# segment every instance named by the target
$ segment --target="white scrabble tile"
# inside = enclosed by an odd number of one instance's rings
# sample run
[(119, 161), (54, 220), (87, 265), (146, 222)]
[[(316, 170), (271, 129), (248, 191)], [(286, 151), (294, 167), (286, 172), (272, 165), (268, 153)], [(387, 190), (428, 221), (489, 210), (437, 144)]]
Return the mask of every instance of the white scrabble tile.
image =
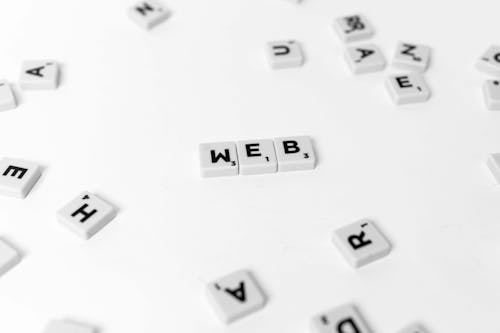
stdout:
[(397, 45), (392, 65), (396, 67), (402, 69), (420, 73), (425, 72), (429, 65), (430, 61), (431, 50), (428, 46), (420, 44), (416, 44), (401, 42)]
[(20, 262), (21, 256), (18, 251), (6, 242), (0, 238), (0, 275), (4, 274)]
[(239, 171), (241, 175), (251, 175), (271, 173), (277, 172), (277, 160), (273, 140), (268, 139), (266, 140), (252, 140), (238, 141), (237, 146), (239, 165)]
[(17, 105), (15, 97), (11, 87), (9, 83), (5, 80), (0, 80), (0, 112), (5, 111), (16, 108)]
[(19, 81), (20, 87), (24, 90), (43, 90), (56, 89), (58, 85), (59, 73), (58, 64), (53, 61), (39, 60), (41, 61), (27, 61), (23, 62)]
[(251, 274), (247, 271), (242, 270), (228, 275), (208, 284), (207, 290), (209, 299), (216, 313), (221, 320), (226, 323), (230, 323), (236, 320), (246, 316), (264, 307), (266, 303), (266, 297)]
[(58, 211), (57, 215), (59, 222), (67, 227), (82, 238), (89, 239), (111, 221), (116, 215), (116, 210), (113, 206), (94, 194), (85, 191)]
[(82, 324), (70, 320), (64, 319), (62, 320), (54, 320), (48, 323), (44, 330), (44, 333), (97, 333), (97, 329), (88, 325)]
[(484, 82), (483, 87), (483, 95), (485, 100), (485, 104), (489, 110), (496, 111), (500, 110), (500, 81), (496, 80), (488, 80)]
[(487, 165), (493, 175), (498, 183), (500, 184), (500, 153), (496, 153), (490, 155), (487, 161)]
[(201, 176), (206, 177), (234, 176), (239, 174), (239, 165), (236, 146), (235, 142), (219, 142), (215, 143), (208, 143), (200, 144), (199, 149), (200, 166)]
[(481, 71), (489, 75), (500, 77), (500, 46), (496, 45), (491, 45), (485, 52), (478, 60), (476, 64), (476, 68)]
[(301, 66), (304, 62), (304, 56), (301, 47), (299, 43), (293, 40), (287, 41), (279, 41), (269, 42), (266, 47), (267, 57), (271, 67), (274, 69), (281, 69), (286, 68), (297, 67)]
[(339, 37), (342, 41), (347, 42), (358, 41), (370, 38), (374, 35), (374, 28), (364, 15), (351, 15), (337, 18), (334, 22), (334, 29), (337, 33)]
[(343, 305), (316, 316), (311, 320), (311, 333), (370, 333), (371, 331), (368, 327), (365, 321), (361, 316), (355, 306), (351, 305)]
[(274, 139), (276, 155), (278, 162), (278, 172), (290, 171), (309, 170), (316, 168), (316, 158), (311, 138), (307, 136), (299, 136), (295, 137), (282, 137)]
[(406, 327), (398, 332), (399, 333), (429, 333), (424, 327), (418, 324), (413, 324), (411, 325)]
[(145, 29), (150, 29), (166, 20), (170, 15), (170, 11), (164, 6), (160, 2), (153, 0), (149, 0), (145, 1), (140, 1), (134, 5), (130, 7), (128, 11), (128, 15), (134, 22), (140, 26)]
[(431, 92), (422, 75), (415, 73), (410, 74), (394, 75), (388, 77), (385, 84), (389, 94), (395, 104), (400, 105), (404, 104), (425, 102), (430, 98)]
[(41, 167), (34, 163), (19, 159), (5, 158), (0, 159), (0, 194), (13, 197), (22, 198), (26, 197), (41, 176)]
[(344, 56), (349, 67), (354, 74), (359, 74), (380, 71), (384, 69), (386, 65), (386, 61), (384, 56), (381, 51), (376, 45), (372, 44), (362, 44), (364, 45), (351, 46), (346, 48)]
[(391, 250), (391, 245), (382, 233), (378, 230), (373, 222), (365, 219), (347, 225), (336, 230), (333, 235), (333, 242), (348, 262), (355, 268), (361, 267), (388, 255)]

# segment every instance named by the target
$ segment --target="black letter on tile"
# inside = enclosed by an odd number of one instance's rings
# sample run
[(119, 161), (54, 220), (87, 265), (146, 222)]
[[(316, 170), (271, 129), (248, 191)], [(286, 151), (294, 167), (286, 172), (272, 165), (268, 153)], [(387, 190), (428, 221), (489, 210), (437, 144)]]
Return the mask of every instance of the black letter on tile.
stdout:
[(39, 77), (43, 77), (43, 74), (41, 72), (45, 67), (46, 66), (43, 66), (39, 67), (27, 70), (26, 73), (29, 74), (34, 75)]
[(258, 143), (254, 143), (252, 144), (247, 144), (245, 145), (246, 151), (248, 157), (255, 157), (262, 156), (262, 155), (259, 151), (259, 145)]
[(144, 2), (142, 6), (143, 7), (136, 7), (135, 9), (143, 15), (146, 16), (148, 11), (154, 11), (154, 7), (153, 7), (146, 2)]
[(17, 177), (18, 179), (22, 179), (28, 170), (29, 169), (9, 165), (8, 167), (3, 174), (3, 176), (7, 176), (11, 170), (12, 171), (13, 171), (11, 175), (14, 178), (19, 171), (19, 175)]
[(226, 162), (230, 162), (230, 154), (229, 149), (225, 149), (224, 152), (224, 156), (222, 153), (218, 153), (216, 156), (214, 150), (211, 150), (211, 157), (212, 163), (217, 163), (218, 160), (221, 159)]
[(237, 299), (238, 301), (242, 302), (242, 303), (246, 301), (246, 295), (244, 281), (241, 281), (238, 288), (232, 290), (228, 288), (225, 288), (224, 291), (226, 292)]
[(285, 154), (297, 153), (300, 152), (300, 149), (297, 141), (289, 140), (291, 141), (283, 141), (284, 150)]
[[(290, 48), (288, 46), (282, 45), (278, 45), (280, 46), (273, 46), (274, 54), (276, 56), (286, 55), (290, 53)], [(280, 50), (282, 51), (277, 51)]]
[(85, 211), (85, 207), (86, 209), (88, 206), (88, 204), (85, 204), (78, 209), (78, 210), (71, 214), (71, 217), (75, 217), (76, 215), (81, 214), (83, 215), (83, 218), (79, 221), (82, 223), (83, 223), (97, 212), (97, 210), (95, 209), (89, 212)]
[[(352, 318), (347, 318), (338, 323), (337, 328), (337, 332), (340, 333), (361, 333), (360, 329), (358, 328), (356, 324)], [(346, 327), (350, 329), (347, 330), (344, 330), (345, 325), (349, 325)]]
[(403, 76), (399, 77), (396, 77), (396, 80), (400, 88), (409, 88), (413, 87), (413, 86), (410, 81), (409, 82), (408, 76)]
[(352, 235), (348, 237), (348, 241), (351, 246), (356, 250), (367, 245), (371, 244), (373, 242), (370, 240), (366, 240), (362, 239), (367, 235), (362, 230), (358, 237), (358, 235)]

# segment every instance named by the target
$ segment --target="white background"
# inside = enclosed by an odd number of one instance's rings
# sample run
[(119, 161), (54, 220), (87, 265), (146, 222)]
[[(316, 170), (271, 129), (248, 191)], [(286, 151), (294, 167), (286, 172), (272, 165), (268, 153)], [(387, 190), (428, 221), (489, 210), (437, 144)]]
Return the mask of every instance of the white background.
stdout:
[[(307, 332), (311, 315), (344, 303), (356, 303), (375, 332), (394, 332), (413, 321), (422, 322), (434, 332), (500, 332), (500, 190), (484, 164), (489, 153), (500, 151), (500, 114), (485, 110), (480, 87), (487, 77), (474, 69), (476, 59), (498, 36), (498, 3), (490, 0), (460, 1), (400, 1), (306, 0), (299, 6), (283, 0), (170, 0), (166, 3), (173, 12), (171, 19), (150, 32), (142, 30), (126, 17), (127, 1), (5, 0), (0, 9), (0, 75), (16, 84), (23, 59), (54, 59), (64, 64), (61, 86), (57, 91), (21, 92), (19, 108), (0, 114), (0, 155), (31, 160), (44, 166), (43, 177), (25, 200), (0, 198), (0, 233), (25, 253), (21, 264), (0, 278), (0, 331), (14, 333), (41, 332), (49, 319), (68, 317), (97, 325), (104, 333), (167, 332)], [(392, 70), (361, 76), (352, 76), (342, 58), (343, 46), (330, 26), (335, 17), (358, 12), (365, 14), (377, 29), (374, 40), (390, 60), (398, 40), (428, 44), (433, 49), (431, 66), (425, 76), (434, 95), (426, 104), (394, 107), (382, 83)], [(313, 137), (320, 164), (314, 171), (258, 176), (200, 179), (197, 152), (198, 143), (309, 134)], [(251, 269), (271, 300), (265, 309), (228, 327), (217, 321), (204, 294), (205, 283), (240, 268)], [(389, 257), (357, 271), (350, 268), (331, 243), (331, 230), (366, 216), (373, 219), (395, 245)], [(55, 221), (55, 211), (83, 190), (91, 190), (119, 207), (118, 217), (89, 241), (83, 241)], [(303, 44), (307, 60), (302, 68), (276, 71), (270, 70), (263, 53), (266, 41), (294, 38)]]

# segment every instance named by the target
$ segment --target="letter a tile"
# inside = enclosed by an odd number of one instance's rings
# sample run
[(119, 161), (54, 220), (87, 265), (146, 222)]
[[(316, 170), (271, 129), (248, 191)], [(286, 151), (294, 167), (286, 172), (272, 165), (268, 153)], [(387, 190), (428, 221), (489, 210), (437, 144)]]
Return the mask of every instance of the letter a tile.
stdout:
[(203, 177), (235, 176), (239, 174), (239, 166), (236, 145), (234, 142), (220, 142), (216, 143), (210, 143), (200, 144), (199, 148), (200, 160), (200, 170), (202, 178)]
[(22, 65), (22, 69), (19, 81), (20, 87), (24, 90), (45, 90), (56, 89), (58, 85), (58, 79), (59, 73), (58, 64), (52, 61), (25, 61)]
[(344, 305), (321, 314), (314, 317), (311, 322), (311, 333), (370, 333), (371, 331), (368, 327), (354, 305)]
[(85, 239), (89, 239), (111, 221), (116, 215), (116, 209), (105, 201), (97, 196), (89, 192), (84, 192), (57, 212), (58, 221), (67, 227), (81, 237)]
[(355, 268), (363, 266), (381, 258), (389, 254), (391, 250), (391, 246), (389, 242), (381, 232), (376, 227), (374, 223), (368, 220), (360, 220), (336, 230), (333, 235), (333, 242), (348, 262)]
[(208, 284), (208, 297), (216, 313), (221, 320), (227, 324), (246, 316), (264, 307), (266, 303), (266, 298), (262, 291), (252, 276), (248, 271), (238, 271)]

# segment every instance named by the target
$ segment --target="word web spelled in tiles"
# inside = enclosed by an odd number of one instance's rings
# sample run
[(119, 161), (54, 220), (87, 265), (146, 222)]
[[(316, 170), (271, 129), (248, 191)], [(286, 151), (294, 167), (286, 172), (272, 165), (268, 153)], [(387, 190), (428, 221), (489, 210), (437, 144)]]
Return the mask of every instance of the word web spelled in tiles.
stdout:
[(352, 15), (350, 16), (346, 16), (335, 19), (334, 24), (334, 29), (337, 33), (340, 39), (345, 42), (349, 42), (362, 40), (370, 38), (374, 35), (374, 29), (369, 21), (362, 15)]
[(421, 73), (426, 71), (429, 65), (430, 59), (430, 55), (431, 51), (430, 47), (424, 45), (414, 44), (399, 42), (397, 46), (392, 64), (394, 66), (401, 69), (408, 70)]
[(269, 42), (266, 49), (268, 60), (272, 69), (281, 69), (286, 68), (297, 67), (301, 66), (304, 62), (304, 57), (302, 49), (299, 43), (295, 41), (291, 40), (292, 41), (279, 41)]
[(199, 145), (201, 177), (209, 177), (243, 175), (250, 175), (290, 171), (309, 170), (315, 168), (316, 160), (311, 138), (305, 136), (297, 137), (283, 137), (274, 139), (238, 141), (238, 143), (230, 142), (205, 143)]
[(14, 94), (10, 85), (6, 80), (0, 80), (0, 111), (6, 111), (12, 109), (14, 109), (17, 105), (17, 103)]
[(128, 16), (137, 24), (145, 29), (150, 29), (161, 23), (167, 19), (170, 14), (169, 10), (160, 3), (156, 1), (152, 0), (142, 1), (133, 6), (129, 8), (128, 12)]
[(59, 71), (58, 64), (52, 61), (25, 61), (22, 65), (21, 75), (19, 81), (20, 87), (24, 90), (45, 90), (56, 89), (58, 85)]
[(228, 275), (208, 284), (207, 290), (209, 299), (216, 313), (221, 320), (226, 323), (230, 323), (234, 321), (250, 314), (264, 307), (266, 303), (266, 298), (262, 291), (251, 274), (247, 271), (242, 270)]
[(386, 65), (386, 61), (384, 56), (381, 51), (376, 45), (372, 44), (363, 44), (365, 45), (352, 46), (348, 47), (345, 52), (345, 58), (352, 72), (356, 74), (366, 73), (380, 71), (384, 69)]
[(116, 215), (116, 209), (111, 205), (96, 195), (89, 192), (83, 192), (81, 194), (58, 211), (57, 215), (59, 222), (67, 227), (81, 237), (85, 239), (89, 239), (111, 221)]
[(476, 63), (476, 68), (485, 73), (493, 76), (500, 77), (500, 46), (492, 45), (485, 52)]
[(399, 333), (428, 333), (428, 331), (422, 326), (418, 324), (413, 324), (409, 326), (398, 332)]
[(344, 305), (333, 309), (325, 313), (320, 314), (314, 317), (311, 322), (311, 329), (312, 333), (367, 333), (371, 332), (355, 306), (351, 305)]
[(431, 93), (429, 88), (421, 74), (413, 73), (412, 74), (398, 75), (393, 75), (388, 77), (385, 84), (390, 96), (396, 105), (424, 102), (430, 98)]
[(361, 220), (340, 228), (333, 233), (333, 241), (346, 260), (355, 268), (361, 267), (388, 255), (391, 250), (391, 246), (389, 242), (382, 233), (378, 230), (373, 222), (368, 220)]
[(18, 159), (6, 158), (0, 159), (0, 194), (13, 197), (21, 198), (25, 198), (31, 190), (40, 177), (41, 175), (41, 167), (34, 163)]
[(18, 251), (6, 242), (0, 238), (0, 275), (2, 275), (8, 271), (21, 261), (21, 256)]
[(66, 319), (60, 320), (54, 320), (48, 323), (43, 333), (97, 333), (97, 328), (93, 327), (70, 320)]

